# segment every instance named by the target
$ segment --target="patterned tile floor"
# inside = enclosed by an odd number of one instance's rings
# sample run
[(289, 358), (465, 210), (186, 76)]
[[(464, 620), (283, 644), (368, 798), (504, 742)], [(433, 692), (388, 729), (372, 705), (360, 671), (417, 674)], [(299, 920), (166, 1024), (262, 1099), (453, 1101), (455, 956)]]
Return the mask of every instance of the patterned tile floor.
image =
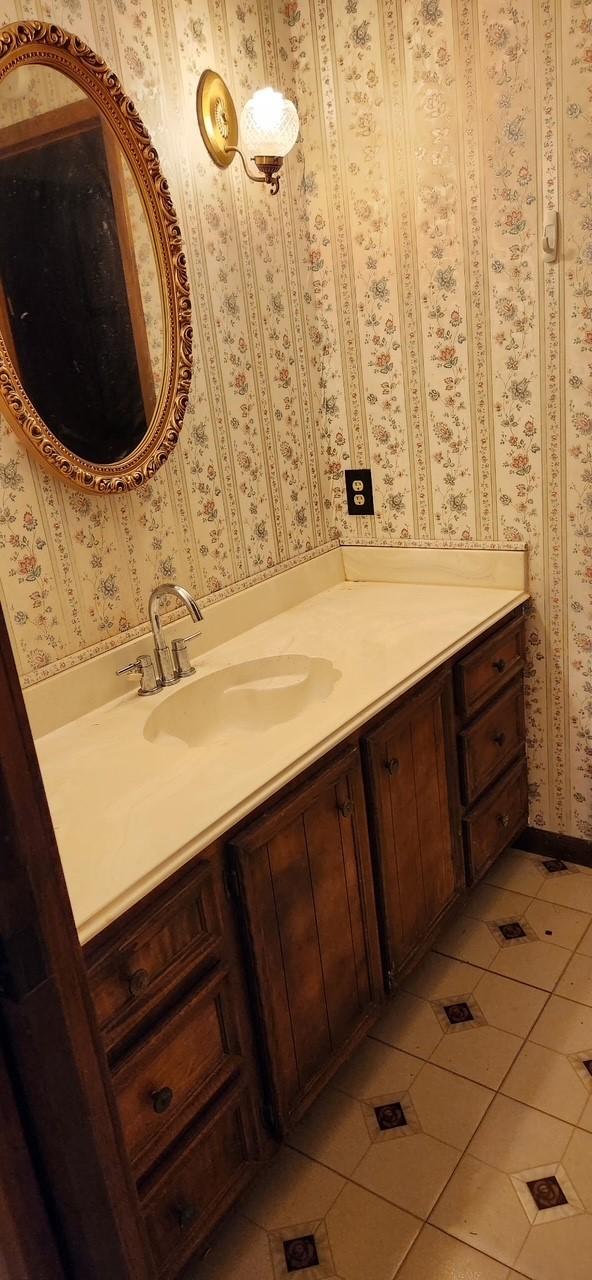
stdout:
[(508, 850), (470, 897), (349, 1063), (339, 1073), (221, 1229), (208, 1256), (190, 1274), (192, 1280), (421, 1280), (592, 1280), (592, 871)]

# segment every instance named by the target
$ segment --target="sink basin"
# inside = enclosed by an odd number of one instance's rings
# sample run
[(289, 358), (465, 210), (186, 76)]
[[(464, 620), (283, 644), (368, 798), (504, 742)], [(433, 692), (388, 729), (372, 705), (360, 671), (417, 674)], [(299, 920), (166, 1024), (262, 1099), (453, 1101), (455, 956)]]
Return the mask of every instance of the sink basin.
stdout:
[(262, 731), (292, 719), (313, 703), (328, 696), (341, 674), (328, 659), (298, 655), (279, 655), (254, 660), (228, 667), (181, 685), (157, 705), (148, 717), (144, 730), (144, 738), (152, 744), (166, 737), (176, 738), (192, 748), (219, 731), (238, 730), (250, 733)]

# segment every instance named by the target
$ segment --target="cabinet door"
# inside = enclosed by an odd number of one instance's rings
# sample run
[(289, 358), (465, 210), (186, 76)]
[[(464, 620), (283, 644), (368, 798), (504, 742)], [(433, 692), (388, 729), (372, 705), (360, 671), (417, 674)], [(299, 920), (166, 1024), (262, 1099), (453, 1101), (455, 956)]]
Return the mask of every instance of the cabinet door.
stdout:
[(450, 675), (439, 673), (413, 694), (376, 730), (363, 739), (363, 747), (371, 805), (371, 821), (387, 990), (392, 988), (397, 971), (414, 955), (439, 917), (464, 884), (460, 837), (458, 793)]
[(359, 754), (353, 749), (236, 838), (229, 848), (231, 881), (239, 902), (259, 1040), (275, 1131), (283, 1134), (370, 1024), (381, 986), (378, 937)]

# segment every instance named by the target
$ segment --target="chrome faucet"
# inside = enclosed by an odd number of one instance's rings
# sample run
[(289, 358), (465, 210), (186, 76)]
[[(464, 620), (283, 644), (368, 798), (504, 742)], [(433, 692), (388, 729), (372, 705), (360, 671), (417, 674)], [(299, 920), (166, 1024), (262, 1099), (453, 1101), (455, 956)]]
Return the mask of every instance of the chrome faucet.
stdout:
[(197, 602), (185, 588), (177, 584), (163, 583), (155, 588), (150, 595), (148, 611), (153, 635), (155, 660), (159, 687), (169, 686), (178, 680), (192, 674), (194, 670), (189, 661), (186, 645), (198, 632), (173, 642), (173, 654), (164, 640), (160, 616), (159, 602), (164, 596), (175, 595), (181, 599), (194, 622), (202, 621), (203, 616)]
[(124, 674), (131, 671), (138, 671), (141, 676), (141, 683), (138, 692), (142, 695), (154, 694), (159, 690), (193, 674), (194, 670), (189, 658), (187, 645), (199, 632), (174, 640), (172, 644), (172, 653), (164, 638), (160, 615), (159, 602), (164, 596), (175, 595), (182, 600), (194, 622), (202, 621), (203, 615), (196, 601), (184, 587), (170, 583), (163, 583), (155, 588), (150, 595), (148, 611), (154, 642), (154, 661), (148, 656), (143, 655), (134, 662), (119, 670), (116, 674)]

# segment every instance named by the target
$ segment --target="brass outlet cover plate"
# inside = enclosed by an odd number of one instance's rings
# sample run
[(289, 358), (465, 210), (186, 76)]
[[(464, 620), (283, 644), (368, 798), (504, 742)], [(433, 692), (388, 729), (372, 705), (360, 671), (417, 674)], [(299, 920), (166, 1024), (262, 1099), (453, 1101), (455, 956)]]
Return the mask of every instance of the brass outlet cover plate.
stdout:
[(218, 74), (210, 70), (204, 70), (198, 84), (196, 102), (197, 117), (202, 138), (210, 156), (218, 167), (225, 168), (229, 166), (234, 158), (234, 152), (226, 149), (238, 146), (238, 122), (234, 103), (228, 87)]

